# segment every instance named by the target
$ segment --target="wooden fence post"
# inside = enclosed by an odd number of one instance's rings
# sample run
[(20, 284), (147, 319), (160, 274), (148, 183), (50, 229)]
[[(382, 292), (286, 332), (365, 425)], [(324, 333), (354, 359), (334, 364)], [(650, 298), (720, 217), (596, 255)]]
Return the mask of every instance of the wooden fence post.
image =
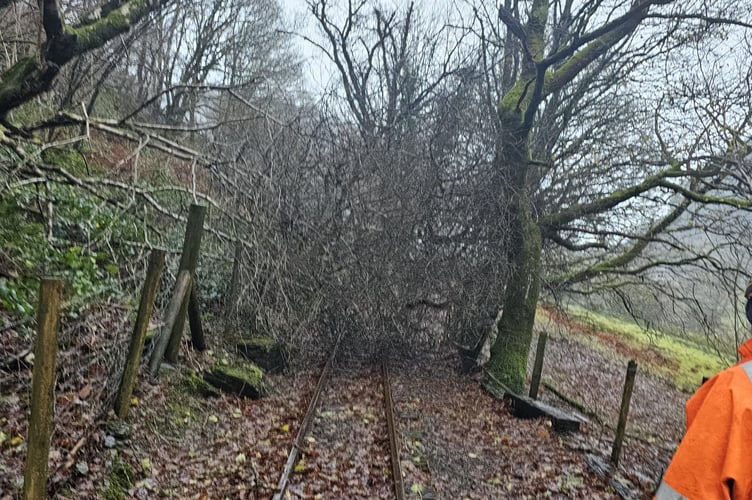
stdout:
[(619, 460), (626, 427), (627, 420), (634, 383), (636, 373), (637, 365), (634, 360), (629, 360), (623, 392), (618, 424), (612, 450), (611, 459), (612, 463), (617, 467)]
[(237, 305), (239, 289), (240, 271), (240, 266), (242, 258), (243, 245), (241, 241), (236, 242), (231, 279), (228, 291), (228, 297), (225, 303), (224, 313), (225, 319), (224, 335), (228, 338), (233, 322), (233, 315), (237, 309)]
[(165, 250), (155, 249), (151, 251), (146, 277), (141, 294), (139, 307), (130, 343), (129, 350), (115, 403), (115, 410), (118, 417), (125, 418), (130, 405), (130, 401), (143, 349), (149, 322), (152, 315), (156, 296), (165, 261)]
[[(192, 282), (191, 286), (197, 286), (195, 282), (195, 271), (197, 266), (201, 241), (203, 232), (203, 224), (207, 207), (195, 204), (192, 204), (190, 207), (185, 236), (179, 268), (179, 272), (188, 271)], [(168, 344), (164, 354), (165, 359), (171, 362), (176, 362), (179, 351), (180, 344), (186, 319), (189, 300), (189, 295), (186, 295), (185, 299), (181, 306), (174, 324), (170, 333)]]
[(28, 500), (47, 499), (47, 478), (50, 442), (53, 424), (55, 367), (57, 350), (57, 335), (62, 288), (63, 283), (60, 279), (43, 278), (40, 286), (37, 316), (37, 335), (34, 351), (34, 364), (32, 376), (31, 409), (27, 440), (27, 451), (24, 474), (23, 499)]
[(533, 371), (529, 393), (529, 397), (533, 399), (537, 399), (538, 392), (540, 384), (545, 350), (548, 334), (546, 331), (542, 331), (539, 335), (537, 345)]
[(188, 313), (188, 318), (191, 335), (191, 344), (195, 350), (202, 352), (206, 349), (205, 339), (202, 324), (198, 293), (197, 287), (194, 278), (194, 283), (189, 294)]
[(170, 339), (170, 334), (173, 330), (176, 321), (181, 307), (185, 301), (189, 292), (191, 284), (191, 274), (186, 270), (180, 272), (176, 281), (172, 296), (165, 313), (165, 318), (163, 327), (153, 349), (149, 364), (149, 372), (151, 377), (155, 378), (158, 373), (160, 365)]

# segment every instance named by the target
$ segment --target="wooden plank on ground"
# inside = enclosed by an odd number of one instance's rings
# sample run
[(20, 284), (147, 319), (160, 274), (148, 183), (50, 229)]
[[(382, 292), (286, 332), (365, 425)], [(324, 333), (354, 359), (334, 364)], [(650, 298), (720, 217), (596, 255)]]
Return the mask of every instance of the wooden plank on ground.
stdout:
[(581, 419), (574, 415), (544, 403), (532, 399), (526, 396), (519, 395), (506, 388), (502, 388), (490, 381), (485, 381), (483, 384), (484, 389), (496, 398), (509, 401), (514, 415), (519, 418), (548, 418), (551, 420), (554, 430), (560, 433), (567, 432), (575, 432), (580, 430)]
[(503, 398), (510, 401), (515, 415), (520, 418), (534, 418), (545, 417), (551, 419), (554, 429), (558, 432), (562, 432), (579, 431), (581, 421), (574, 416), (547, 404), (532, 399), (528, 397), (506, 392)]

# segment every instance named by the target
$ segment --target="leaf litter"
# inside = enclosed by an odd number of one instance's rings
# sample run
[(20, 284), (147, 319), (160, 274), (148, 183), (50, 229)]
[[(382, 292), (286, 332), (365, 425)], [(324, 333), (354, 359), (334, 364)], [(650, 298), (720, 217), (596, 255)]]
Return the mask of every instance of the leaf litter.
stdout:
[[(116, 486), (125, 498), (271, 498), (315, 385), (317, 370), (306, 369), (269, 377), (276, 390), (269, 398), (255, 401), (229, 396), (206, 400), (183, 393), (178, 369), (156, 385), (140, 382), (133, 399), (127, 432), (116, 432), (109, 426), (113, 418), (101, 411), (111, 376), (99, 356), (90, 356), (76, 365), (78, 372), (62, 373), (57, 384), (55, 425), (50, 456), (50, 490), (55, 498), (103, 498), (120, 471), (129, 480)], [(476, 379), (457, 373), (459, 362), (453, 354), (418, 355), (410, 362), (394, 362), (391, 370), (400, 458), (408, 498), (618, 498), (612, 485), (588, 467), (586, 453), (608, 459), (619, 404), (627, 353), (608, 355), (587, 346), (565, 332), (550, 336), (543, 380), (592, 411), (581, 433), (559, 436), (545, 420), (517, 420), (503, 403), (483, 392)], [(394, 498), (380, 372), (360, 367), (354, 371), (339, 370), (327, 387), (291, 479), (288, 496), (296, 498)], [(632, 498), (648, 498), (681, 435), (684, 402), (688, 396), (661, 379), (639, 372), (620, 470), (630, 484)], [(29, 369), (0, 375), (0, 499), (18, 498), (22, 482), (28, 407)], [(89, 352), (102, 352), (107, 340), (84, 335)], [(540, 399), (570, 409), (552, 391), (544, 389)], [(212, 361), (184, 351), (189, 363), (199, 367)], [(20, 352), (22, 345), (4, 338), (4, 353)], [(81, 347), (74, 342), (60, 357), (73, 358)]]

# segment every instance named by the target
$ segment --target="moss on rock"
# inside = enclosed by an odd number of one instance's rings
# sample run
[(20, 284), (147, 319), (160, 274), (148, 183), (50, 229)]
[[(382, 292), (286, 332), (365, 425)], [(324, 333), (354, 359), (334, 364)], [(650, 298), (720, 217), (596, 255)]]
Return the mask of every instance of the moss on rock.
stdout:
[(183, 370), (183, 371), (179, 386), (186, 394), (197, 395), (204, 397), (217, 397), (221, 394), (217, 389), (206, 381), (202, 376), (190, 369)]
[(215, 387), (223, 391), (234, 394), (253, 399), (258, 399), (269, 394), (270, 388), (265, 379), (264, 372), (257, 366), (251, 363), (239, 363), (233, 366), (226, 364), (217, 363), (211, 371), (204, 373), (204, 380)]

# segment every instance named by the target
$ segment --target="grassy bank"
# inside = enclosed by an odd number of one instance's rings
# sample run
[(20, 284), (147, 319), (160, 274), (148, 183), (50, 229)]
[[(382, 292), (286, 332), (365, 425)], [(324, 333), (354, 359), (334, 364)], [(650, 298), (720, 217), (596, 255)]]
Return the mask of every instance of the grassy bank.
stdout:
[(539, 309), (539, 320), (551, 321), (565, 327), (564, 330), (603, 352), (612, 353), (616, 352), (626, 358), (635, 358), (642, 369), (672, 381), (675, 386), (684, 391), (693, 392), (699, 385), (703, 376), (710, 376), (736, 362), (735, 353), (730, 349), (726, 352), (719, 352), (711, 348), (701, 335), (689, 335), (685, 338), (652, 329), (646, 329), (630, 321), (593, 312), (580, 308), (569, 308), (566, 317), (546, 309)]

